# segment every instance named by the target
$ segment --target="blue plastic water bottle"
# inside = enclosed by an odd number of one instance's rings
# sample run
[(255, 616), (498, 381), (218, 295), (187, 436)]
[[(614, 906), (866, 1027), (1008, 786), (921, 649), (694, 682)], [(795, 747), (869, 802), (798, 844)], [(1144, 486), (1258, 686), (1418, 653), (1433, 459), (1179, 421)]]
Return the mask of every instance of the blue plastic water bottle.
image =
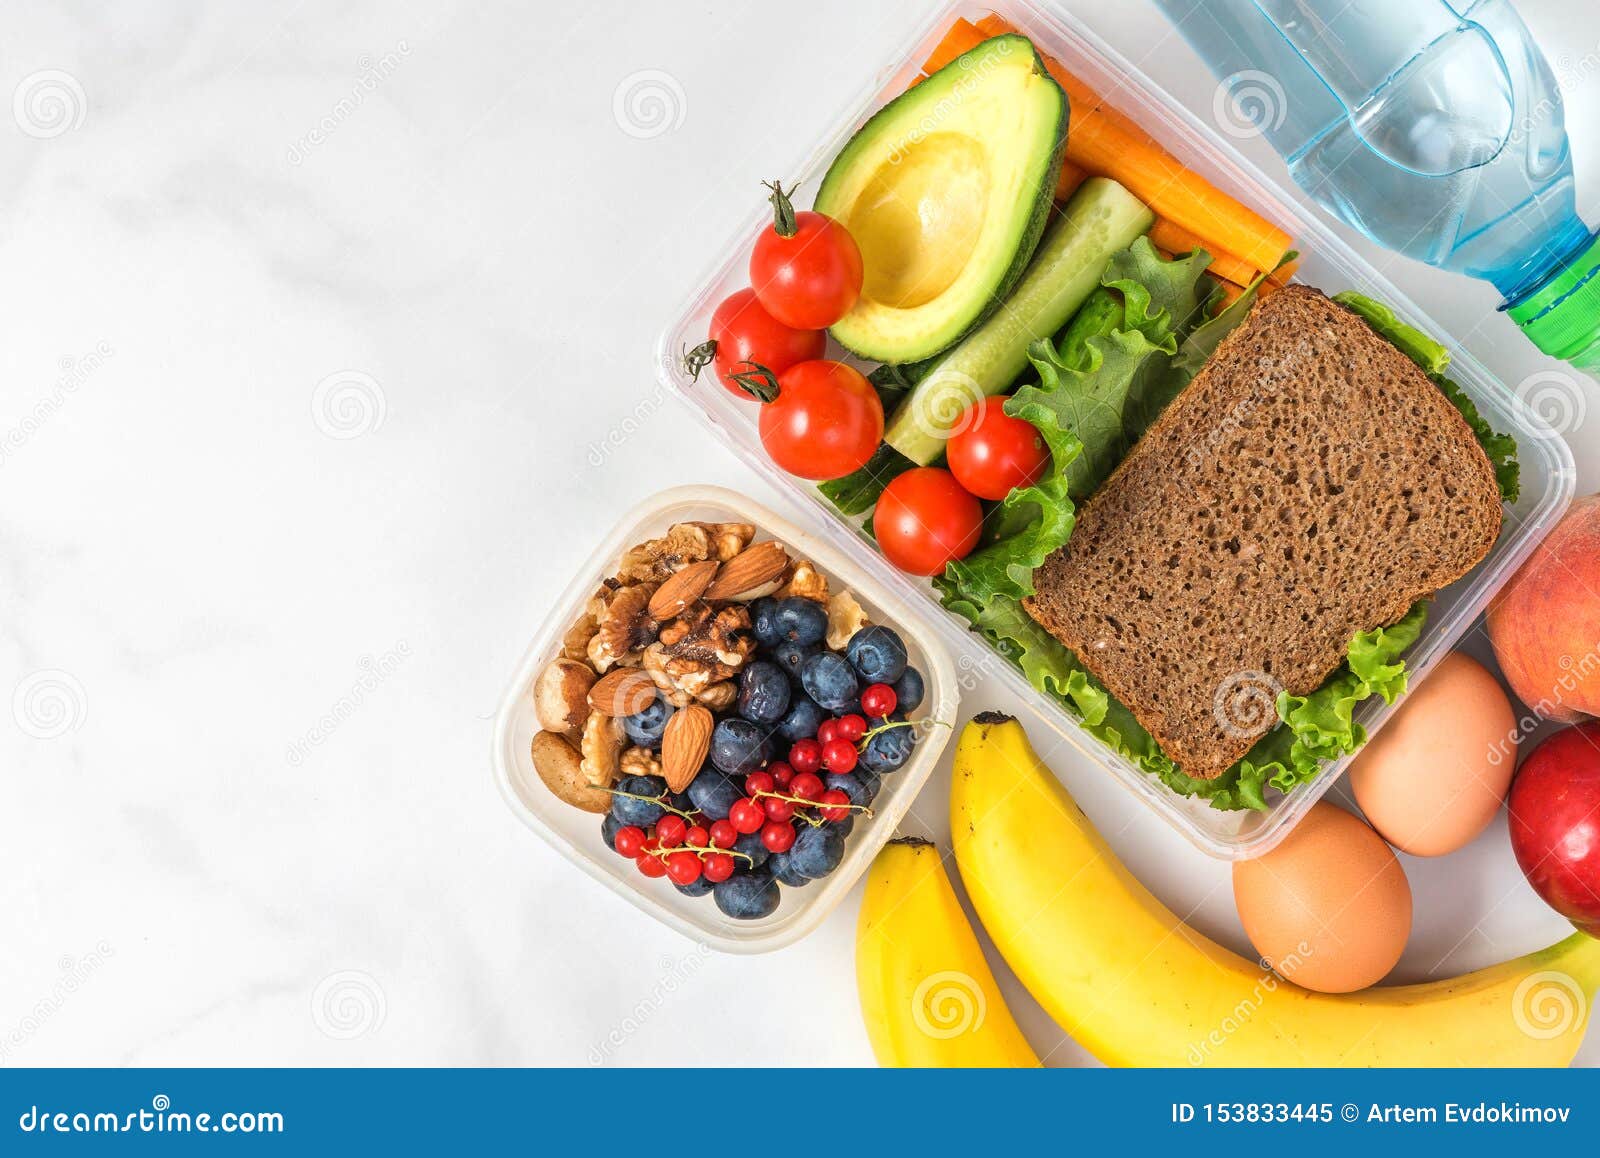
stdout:
[(1559, 84), (1518, 13), (1503, 0), (1155, 0), (1220, 79), (1219, 113), (1264, 135), (1285, 158), (1296, 183), (1322, 205), (1388, 249), (1490, 282), (1503, 294), (1505, 308), (1539, 349), (1588, 370), (1600, 370), (1600, 240), (1576, 214), (1571, 161)]

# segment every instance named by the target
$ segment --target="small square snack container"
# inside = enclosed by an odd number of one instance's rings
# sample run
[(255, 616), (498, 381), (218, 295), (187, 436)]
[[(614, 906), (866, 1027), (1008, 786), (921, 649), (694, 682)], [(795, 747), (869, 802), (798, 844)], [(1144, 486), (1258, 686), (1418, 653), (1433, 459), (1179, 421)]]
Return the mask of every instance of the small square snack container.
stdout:
[[(579, 570), (522, 659), (504, 695), (494, 727), (493, 762), (498, 785), (512, 812), (565, 858), (640, 909), (696, 941), (729, 953), (760, 953), (784, 947), (813, 931), (845, 896), (889, 838), (936, 765), (957, 720), (959, 690), (955, 671), (935, 620), (925, 613), (915, 592), (909, 600), (863, 569), (830, 539), (809, 532), (743, 496), (717, 487), (690, 486), (659, 493), (626, 514)], [(725, 918), (710, 896), (692, 898), (679, 893), (669, 880), (644, 878), (631, 862), (605, 846), (601, 836), (601, 816), (571, 807), (555, 797), (534, 771), (529, 746), (539, 728), (531, 692), (538, 675), (561, 651), (562, 638), (603, 579), (615, 573), (623, 552), (683, 521), (746, 522), (757, 526), (756, 541), (778, 539), (795, 557), (809, 559), (829, 581), (830, 590), (850, 589), (873, 623), (895, 628), (906, 645), (910, 664), (924, 675), (926, 697), (910, 718), (917, 722), (938, 721), (942, 726), (923, 726), (911, 758), (896, 772), (885, 774), (870, 817), (857, 819), (840, 866), (826, 878), (797, 889), (780, 885), (782, 900), (774, 914), (755, 922)]]
[[(771, 213), (757, 212), (738, 231), (658, 344), (658, 374), (720, 442), (730, 446), (754, 471), (810, 509), (809, 528), (878, 580), (921, 630), (939, 629), (966, 663), (980, 663), (1006, 682), (1014, 698), (1013, 714), (1041, 719), (1094, 766), (1123, 783), (1167, 823), (1210, 856), (1237, 861), (1270, 850), (1343, 774), (1351, 756), (1329, 765), (1316, 780), (1285, 795), (1274, 793), (1265, 812), (1222, 812), (1173, 792), (1083, 731), (1063, 704), (1033, 689), (1011, 664), (983, 661), (988, 649), (957, 617), (941, 608), (929, 584), (900, 574), (807, 482), (787, 476), (770, 461), (757, 438), (755, 408), (705, 376), (695, 386), (682, 367), (679, 352), (705, 340), (712, 311), (725, 296), (747, 284), (748, 253)], [(1330, 293), (1357, 290), (1389, 303), (1403, 320), (1450, 344), (1444, 330), (1274, 180), (1249, 163), (1217, 129), (1199, 120), (1142, 71), (1063, 13), (1022, 0), (994, 0), (985, 4), (950, 3), (931, 15), (884, 65), (830, 134), (786, 178), (814, 192), (833, 157), (872, 113), (908, 87), (953, 19), (996, 12), (1157, 139), (1184, 165), (1290, 233), (1302, 258), (1297, 279)], [(1574, 491), (1575, 473), (1569, 449), (1543, 419), (1467, 352), (1451, 344), (1451, 373), (1494, 427), (1518, 438), (1522, 475), (1521, 500), (1507, 509), (1503, 530), (1491, 554), (1472, 572), (1434, 599), (1424, 633), (1405, 658), (1415, 681), (1456, 644), (1499, 589), (1564, 511)], [(1395, 709), (1375, 697), (1361, 704), (1356, 719), (1374, 734)]]

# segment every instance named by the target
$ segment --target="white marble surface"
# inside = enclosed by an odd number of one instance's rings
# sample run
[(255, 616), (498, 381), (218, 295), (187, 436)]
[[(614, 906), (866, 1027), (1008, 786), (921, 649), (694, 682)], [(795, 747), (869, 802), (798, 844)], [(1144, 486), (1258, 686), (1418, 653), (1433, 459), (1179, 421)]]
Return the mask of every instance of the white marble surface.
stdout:
[[(721, 3), (184, 5), (7, 5), (0, 89), (24, 93), (0, 140), (0, 583), (0, 691), (16, 703), (0, 730), (4, 938), (0, 945), (0, 1064), (869, 1063), (852, 975), (853, 898), (809, 941), (768, 959), (709, 958), (576, 874), (510, 817), (488, 776), (489, 714), (508, 672), (572, 567), (622, 509), (657, 486), (701, 480), (768, 492), (656, 391), (651, 344), (711, 252), (749, 210), (753, 183), (799, 158), (925, 7), (824, 0), (788, 19), (777, 7)], [(1556, 939), (1562, 928), (1520, 884), (1500, 827), (1450, 863), (1409, 863), (1420, 914), (1405, 976), (1468, 968)], [(1142, 876), (1207, 930), (1243, 949), (1223, 867), (1194, 853), (1117, 791), (1064, 768), (1070, 782)], [(1587, 210), (1600, 208), (1600, 32), (1588, 0), (1521, 0), (1565, 76)], [(1489, 289), (1382, 257), (1378, 262), (1511, 383), (1546, 366), (1494, 311)], [(1209, 108), (1212, 81), (1143, 3), (1097, 4), (1063, 3), (1199, 108)], [(648, 69), (668, 74), (669, 119), (654, 136), (628, 133), (613, 114), (619, 84)], [(1084, 1060), (1020, 994), (1016, 1003), (1053, 1065)], [(1574, 431), (1582, 492), (1600, 486), (1600, 427)], [(916, 810), (926, 831), (942, 829), (943, 773)], [(587, 448), (626, 423), (638, 426), (598, 470)]]

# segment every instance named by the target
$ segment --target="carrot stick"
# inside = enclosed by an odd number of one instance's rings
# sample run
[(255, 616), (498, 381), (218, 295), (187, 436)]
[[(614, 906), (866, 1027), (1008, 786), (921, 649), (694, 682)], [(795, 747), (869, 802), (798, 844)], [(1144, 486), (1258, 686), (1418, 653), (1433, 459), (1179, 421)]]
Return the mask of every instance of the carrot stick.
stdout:
[[(1290, 246), (1291, 237), (1184, 166), (1127, 116), (1105, 104), (1101, 97), (1049, 56), (1042, 56), (1043, 62), (1068, 96), (1071, 112), (1067, 150), (1068, 159), (1091, 174), (1102, 174), (1118, 180), (1160, 216), (1207, 240), (1207, 251), (1229, 253), (1258, 269), (1274, 269)], [(965, 37), (1015, 31), (1003, 18), (991, 15), (962, 30)]]
[(1295, 275), (1301, 262), (1296, 259), (1285, 263), (1269, 275), (1268, 283), (1276, 287), (1288, 284)]
[(1220, 280), (1216, 283), (1220, 286), (1223, 295), (1214, 312), (1219, 313), (1235, 302), (1244, 292), (1243, 287), (1225, 280)]
[(1204, 249), (1212, 258), (1210, 272), (1237, 285), (1247, 285), (1254, 280), (1258, 271), (1249, 264), (1229, 254), (1222, 252), (1182, 227), (1159, 217), (1149, 231), (1149, 237), (1154, 245), (1179, 254), (1186, 254), (1195, 249)]
[(985, 34), (967, 20), (958, 18), (925, 62), (923, 72), (931, 74), (948, 65), (964, 53), (989, 38), (989, 34)]
[(1054, 194), (1054, 199), (1059, 202), (1064, 201), (1087, 179), (1088, 174), (1080, 167), (1069, 161), (1063, 161)]

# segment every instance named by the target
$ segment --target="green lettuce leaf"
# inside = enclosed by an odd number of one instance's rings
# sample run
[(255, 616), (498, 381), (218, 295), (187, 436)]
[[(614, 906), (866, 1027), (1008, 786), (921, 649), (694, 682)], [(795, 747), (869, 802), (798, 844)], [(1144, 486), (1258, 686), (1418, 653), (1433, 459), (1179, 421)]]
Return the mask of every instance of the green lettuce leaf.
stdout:
[(1016, 601), (999, 597), (982, 608), (957, 596), (945, 604), (965, 617), (999, 654), (1019, 668), (1033, 687), (1064, 702), (1086, 731), (1179, 794), (1199, 798), (1217, 810), (1266, 810), (1268, 787), (1284, 793), (1315, 778), (1325, 764), (1358, 749), (1366, 740), (1365, 730), (1352, 718), (1357, 705), (1375, 694), (1392, 704), (1406, 688), (1407, 676), (1402, 654), (1418, 639), (1428, 613), (1426, 602), (1418, 602), (1396, 625), (1356, 635), (1350, 643), (1345, 665), (1310, 697), (1280, 693), (1276, 706), (1281, 724), (1257, 742), (1248, 754), (1220, 777), (1205, 781), (1185, 775), (1161, 749), (1152, 735), (1079, 662), (1074, 654), (1037, 624)]
[(1450, 354), (1442, 344), (1423, 332), (1402, 322), (1388, 305), (1354, 291), (1335, 294), (1333, 299), (1356, 313), (1378, 334), (1402, 351), (1425, 372), (1468, 423), (1494, 468), (1498, 487), (1503, 501), (1514, 504), (1520, 495), (1520, 468), (1514, 436), (1496, 432), (1482, 416), (1472, 399), (1445, 373), (1450, 363)]

